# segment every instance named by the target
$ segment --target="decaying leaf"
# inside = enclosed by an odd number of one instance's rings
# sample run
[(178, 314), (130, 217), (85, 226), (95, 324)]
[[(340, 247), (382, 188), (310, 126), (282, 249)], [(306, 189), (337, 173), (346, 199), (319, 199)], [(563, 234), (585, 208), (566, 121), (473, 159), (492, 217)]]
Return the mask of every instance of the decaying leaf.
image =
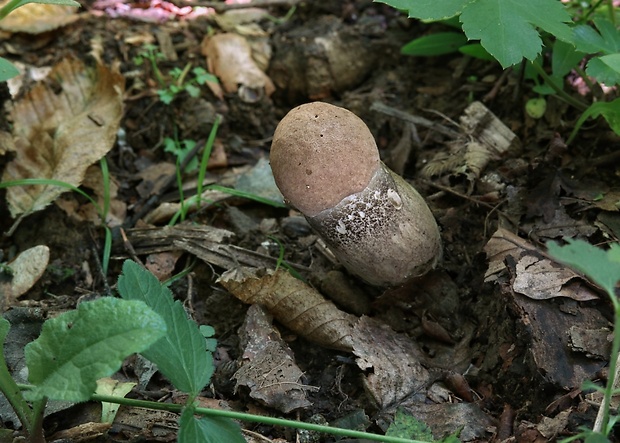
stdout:
[(259, 270), (254, 268), (241, 267), (225, 272), (217, 281), (236, 297), (246, 303), (263, 305), (278, 321), (296, 333), (323, 346), (334, 349), (346, 351), (352, 351), (351, 336), (357, 317), (339, 310), (332, 302), (327, 300), (313, 288), (282, 269), (274, 270)]
[(225, 91), (229, 93), (238, 93), (245, 102), (256, 102), (264, 95), (269, 96), (275, 91), (275, 86), (271, 80), (257, 65), (253, 59), (251, 49), (245, 38), (233, 33), (224, 33), (206, 37), (202, 43), (202, 52), (208, 59), (209, 71), (219, 78)]
[[(28, 178), (44, 178), (58, 180), (77, 186), (81, 184), (87, 168), (103, 156), (112, 148), (122, 115), (123, 107), (124, 77), (118, 71), (99, 64), (93, 69), (86, 68), (82, 62), (73, 58), (66, 58), (53, 68), (48, 77), (33, 87), (31, 91), (15, 104), (11, 117), (14, 122), (13, 135), (17, 152), (15, 159), (6, 166), (2, 180), (7, 181)], [(6, 194), (12, 216), (24, 216), (42, 209), (64, 192), (65, 188), (48, 185), (38, 185), (23, 187), (10, 187)]]
[[(11, 32), (21, 32), (31, 34), (38, 34), (56, 29), (67, 25), (76, 21), (79, 17), (75, 7), (50, 4), (36, 3), (31, 3), (20, 7), (11, 12), (9, 15), (0, 21), (0, 29)], [(9, 2), (8, 0), (1, 3), (0, 7)]]
[(355, 326), (355, 330), (351, 337), (353, 344), (353, 352), (357, 357), (357, 364), (363, 370), (368, 372), (365, 382), (366, 389), (371, 395), (378, 406), (382, 409), (397, 405), (405, 399), (419, 395), (421, 400), (424, 401), (430, 377), (429, 373), (420, 363), (420, 348), (406, 335), (395, 333), (390, 327), (364, 315)]
[(12, 276), (9, 280), (0, 279), (0, 306), (2, 312), (6, 309), (19, 297), (24, 294), (37, 282), (44, 272), (49, 261), (50, 253), (49, 248), (44, 245), (39, 245), (22, 252), (11, 262), (8, 265), (12, 271)]
[(301, 380), (304, 374), (294, 361), (293, 353), (272, 324), (272, 318), (260, 305), (252, 305), (248, 310), (244, 323), (240, 329), (241, 344), (244, 350), (242, 357), (243, 362), (241, 367), (233, 376), (237, 381), (236, 387), (244, 386), (250, 389), (250, 396), (268, 406), (279, 410), (287, 414), (296, 409), (308, 407), (312, 404), (306, 399), (306, 392), (310, 390), (317, 392), (318, 388), (306, 385)]
[[(598, 295), (583, 283), (580, 276), (570, 269), (551, 260), (542, 255), (533, 244), (500, 227), (494, 234), (486, 245), (484, 250), (490, 260), (485, 277), (485, 282), (496, 281), (501, 273), (508, 268), (514, 275), (512, 285), (514, 291), (534, 299), (546, 299), (556, 297), (566, 297), (581, 301), (599, 299)], [(512, 266), (506, 264), (508, 258)]]
[[(89, 202), (85, 203), (80, 203), (74, 194), (65, 194), (64, 198), (59, 198), (54, 203), (63, 210), (68, 215), (79, 221), (89, 221), (95, 225), (100, 225), (102, 221), (98, 210), (93, 203)], [(126, 218), (127, 210), (127, 204), (118, 198), (118, 186), (115, 182), (114, 177), (110, 176), (109, 187), (109, 209), (106, 215), (105, 224), (109, 227), (116, 227), (122, 225)], [(91, 165), (85, 174), (82, 186), (93, 191), (94, 196), (100, 208), (104, 207), (105, 194), (104, 190), (105, 188), (104, 179), (99, 165)]]

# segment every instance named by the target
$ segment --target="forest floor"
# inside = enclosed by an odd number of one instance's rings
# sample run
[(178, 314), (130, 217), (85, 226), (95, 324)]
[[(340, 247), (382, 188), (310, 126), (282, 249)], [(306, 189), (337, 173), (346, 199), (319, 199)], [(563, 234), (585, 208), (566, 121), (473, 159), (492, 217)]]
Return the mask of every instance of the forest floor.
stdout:
[[(137, 259), (163, 281), (189, 268), (170, 288), (198, 323), (213, 326), (217, 341), (215, 377), (203, 394), (205, 403), (240, 411), (345, 426), (383, 433), (399, 408), (427, 424), (437, 439), (460, 430), (461, 441), (547, 441), (577, 433), (580, 426), (592, 427), (601, 398), (580, 388), (584, 380), (605, 381), (614, 311), (602, 291), (547, 256), (545, 243), (566, 237), (581, 238), (599, 246), (617, 240), (620, 230), (618, 208), (618, 138), (603, 121), (589, 121), (569, 147), (565, 142), (580, 114), (553, 95), (542, 118), (534, 119), (525, 112), (525, 102), (537, 95), (519, 67), (503, 71), (498, 64), (455, 54), (429, 58), (401, 56), (400, 49), (408, 41), (442, 27), (421, 24), (384, 5), (367, 1), (282, 2), (263, 8), (182, 9), (164, 1), (127, 3), (101, 0), (85, 3), (78, 15), (37, 17), (37, 33), (7, 32), (1, 51), (26, 73), (3, 94), (5, 106), (0, 163), (3, 181), (27, 170), (32, 178), (76, 179), (86, 193), (103, 203), (101, 157), (105, 155), (113, 188), (106, 222), (114, 234), (108, 273), (103, 272), (104, 229), (92, 203), (73, 191), (37, 200), (40, 210), (25, 211), (31, 196), (0, 190), (0, 262), (10, 262), (33, 246), (44, 259), (25, 290), (10, 289), (8, 275), (0, 284), (1, 306), (13, 324), (33, 324), (113, 291), (124, 260)], [(278, 122), (294, 106), (319, 99), (349, 109), (364, 120), (375, 137), (383, 160), (424, 195), (441, 229), (444, 256), (435, 270), (403, 287), (384, 290), (366, 284), (341, 268), (298, 212), (283, 206), (268, 167), (271, 139)], [(282, 252), (284, 261), (308, 282), (305, 290), (333, 298), (342, 311), (359, 317), (357, 334), (365, 334), (365, 349), (346, 350), (304, 334), (330, 319), (304, 319), (304, 324), (289, 325), (291, 313), (268, 306), (274, 324), (258, 326), (263, 311), (244, 303), (217, 280), (226, 272), (245, 267), (275, 269)], [(216, 120), (219, 124), (204, 184), (230, 187), (265, 199), (263, 203), (211, 187), (198, 207), (173, 220), (181, 206), (175, 150), (195, 154), (198, 160)], [(99, 441), (170, 441), (177, 437), (175, 417), (158, 412), (141, 415), (122, 407), (116, 422), (102, 435), (88, 436)], [(115, 378), (139, 383), (128, 396), (173, 403), (177, 395), (163, 377), (145, 371), (131, 358)], [(97, 403), (51, 407), (44, 426), (50, 441), (81, 424), (99, 421)], [(248, 441), (335, 441), (334, 437), (242, 422)], [(272, 339), (296, 370), (285, 383), (271, 378), (276, 354), (249, 357), (250, 342)], [(70, 117), (62, 113), (80, 101), (93, 129), (70, 125), (71, 135), (54, 133)], [(189, 162), (181, 175), (185, 200), (196, 192), (198, 166)], [(20, 427), (5, 405), (0, 426)], [(67, 107), (52, 100), (62, 92), (79, 97)], [(206, 71), (218, 75), (220, 84), (202, 82)], [(291, 290), (275, 281), (272, 291), (291, 295)], [(577, 84), (566, 84), (570, 95), (584, 93)], [(51, 67), (55, 75), (39, 80)], [(49, 140), (68, 139), (62, 147)], [(70, 441), (85, 440), (74, 432)]]

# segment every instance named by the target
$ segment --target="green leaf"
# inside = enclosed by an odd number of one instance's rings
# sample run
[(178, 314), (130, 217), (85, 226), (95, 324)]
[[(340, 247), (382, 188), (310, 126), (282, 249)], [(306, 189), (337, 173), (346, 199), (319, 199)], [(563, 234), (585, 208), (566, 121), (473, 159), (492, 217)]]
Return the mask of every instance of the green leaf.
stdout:
[(616, 53), (593, 58), (589, 61), (586, 70), (587, 74), (597, 79), (601, 83), (603, 83), (608, 86), (613, 86), (620, 83), (620, 53)]
[(483, 47), (500, 62), (504, 68), (520, 62), (524, 57), (533, 61), (541, 51), (542, 41), (535, 26), (539, 27), (561, 40), (570, 41), (573, 37), (571, 30), (566, 23), (570, 21), (571, 17), (560, 2), (556, 0), (474, 0), (463, 9), (461, 20), (465, 33), (470, 40), (480, 40)]
[(203, 417), (199, 418), (195, 416), (193, 408), (185, 408), (180, 419), (180, 427), (178, 435), (178, 443), (219, 443), (223, 442), (230, 443), (244, 443), (246, 442), (237, 423), (230, 419), (219, 417)]
[(439, 1), (435, 0), (373, 0), (376, 2), (384, 3), (389, 5), (396, 9), (400, 10), (407, 11), (410, 18), (417, 18), (423, 20), (435, 21), (449, 18), (459, 14), (465, 6), (473, 0), (443, 0)]
[(611, 102), (596, 102), (589, 106), (583, 113), (575, 124), (574, 128), (566, 142), (568, 145), (572, 142), (580, 128), (588, 118), (592, 117), (595, 118), (599, 116), (603, 116), (611, 128), (616, 134), (620, 135), (620, 98), (619, 98)]
[(603, 40), (606, 44), (606, 47), (610, 50), (607, 52), (616, 52), (620, 51), (620, 31), (616, 28), (615, 24), (608, 20), (599, 18), (594, 20), (595, 25), (599, 31)]
[(4, 58), (0, 57), (0, 82), (6, 81), (16, 76), (20, 73), (18, 69), (11, 62)]
[(587, 25), (579, 25), (573, 28), (573, 42), (577, 50), (590, 54), (602, 53), (607, 54), (615, 53), (620, 51), (620, 33), (610, 21), (598, 19), (594, 21), (598, 31), (591, 26)]
[(474, 43), (468, 44), (463, 46), (459, 48), (459, 52), (479, 59), (490, 61), (495, 61), (497, 60), (484, 49), (480, 43)]
[(618, 254), (618, 249), (612, 250), (611, 254), (582, 240), (567, 239), (568, 244), (564, 246), (560, 246), (554, 242), (550, 242), (547, 244), (549, 252), (554, 258), (578, 270), (604, 289), (608, 294), (614, 294), (614, 289), (617, 282), (620, 281), (620, 262), (615, 260)]
[(76, 402), (88, 400), (95, 391), (97, 379), (111, 375), (117, 371), (127, 356), (144, 350), (165, 334), (166, 326), (162, 318), (141, 302), (122, 300), (110, 297), (104, 297), (94, 301), (81, 303), (76, 310), (67, 312), (45, 322), (40, 337), (26, 346), (25, 355), (29, 373), (29, 381), (36, 387), (24, 394), (28, 399), (35, 400), (47, 397), (52, 399)]
[(189, 319), (180, 301), (174, 301), (170, 290), (161, 284), (154, 275), (128, 259), (123, 265), (123, 272), (118, 281), (118, 289), (121, 296), (125, 299), (144, 301), (149, 307), (162, 316), (168, 328), (166, 335), (153, 346), (141, 354), (157, 365), (161, 373), (171, 381), (176, 388), (192, 395), (197, 395), (209, 381), (214, 370), (212, 353), (206, 351), (206, 340), (200, 332), (197, 324)]
[(396, 413), (393, 421), (388, 428), (385, 435), (387, 436), (412, 439), (417, 440), (433, 441), (434, 438), (430, 429), (427, 425), (402, 409), (398, 409)]
[(552, 63), (552, 73), (554, 77), (563, 77), (571, 71), (584, 57), (585, 53), (576, 50), (572, 44), (558, 40), (553, 44)]
[(401, 48), (401, 54), (417, 56), (436, 56), (456, 52), (462, 45), (466, 44), (467, 39), (462, 32), (441, 32), (418, 38), (408, 43)]
[(609, 443), (610, 441), (605, 434), (604, 434), (600, 432), (588, 431), (585, 438), (583, 443)]

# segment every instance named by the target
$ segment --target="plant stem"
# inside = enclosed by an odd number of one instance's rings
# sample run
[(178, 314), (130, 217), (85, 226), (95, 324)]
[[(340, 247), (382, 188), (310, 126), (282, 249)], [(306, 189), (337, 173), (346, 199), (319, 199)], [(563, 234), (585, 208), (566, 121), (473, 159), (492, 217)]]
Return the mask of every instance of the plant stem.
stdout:
[[(206, 416), (217, 417), (222, 417), (239, 420), (277, 426), (281, 426), (327, 433), (334, 435), (345, 436), (362, 439), (366, 439), (389, 443), (425, 443), (418, 440), (413, 440), (404, 438), (385, 436), (370, 433), (303, 422), (272, 417), (261, 416), (245, 413), (223, 410), (219, 410), (197, 407), (194, 413)], [(122, 405), (175, 412), (180, 413), (186, 405), (179, 404), (168, 404), (97, 394), (93, 394), (90, 399), (94, 401), (122, 404)]]
[(222, 118), (220, 114), (217, 114), (204, 148), (201, 159), (197, 183), (197, 207), (200, 207), (200, 201), (203, 189), (203, 184), (206, 173), (208, 166), (208, 162), (211, 155), (217, 132), (220, 123)]
[(582, 111), (586, 110), (588, 106), (587, 104), (580, 101), (571, 96), (564, 91), (557, 85), (553, 81), (550, 77), (544, 70), (540, 64), (534, 61), (532, 63), (533, 67), (536, 71), (551, 88), (556, 92), (557, 96), (565, 101), (569, 104)]
[(14, 380), (9, 372), (3, 353), (0, 351), (0, 390), (4, 395), (16, 413), (24, 429), (25, 429), (30, 433), (34, 417), (33, 412), (28, 404), (25, 400), (21, 392), (19, 387)]
[(620, 326), (620, 303), (614, 293), (609, 293), (614, 309), (614, 330), (615, 332), (613, 337), (608, 379), (605, 387), (604, 396), (597, 415), (593, 429), (596, 432), (601, 432), (607, 436), (612, 429), (608, 429), (609, 425), (611, 398), (618, 382), (618, 375), (617, 373), (620, 368), (617, 363), (620, 358)]
[(47, 402), (47, 398), (43, 398), (38, 400), (33, 403), (33, 421), (31, 426), (30, 443), (45, 443), (45, 439), (43, 429), (43, 425), (44, 413)]

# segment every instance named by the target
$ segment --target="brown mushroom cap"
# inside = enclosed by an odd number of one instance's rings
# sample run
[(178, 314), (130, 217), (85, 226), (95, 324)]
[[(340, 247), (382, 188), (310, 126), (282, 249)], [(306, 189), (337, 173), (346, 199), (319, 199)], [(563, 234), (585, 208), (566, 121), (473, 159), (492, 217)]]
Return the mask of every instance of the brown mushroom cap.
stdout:
[(322, 102), (312, 102), (293, 109), (283, 118), (276, 129), (271, 147), (270, 162), (276, 183), (287, 201), (307, 216), (313, 216), (324, 210), (334, 207), (345, 197), (364, 190), (380, 166), (379, 153), (374, 138), (365, 123), (353, 113), (345, 109)]

